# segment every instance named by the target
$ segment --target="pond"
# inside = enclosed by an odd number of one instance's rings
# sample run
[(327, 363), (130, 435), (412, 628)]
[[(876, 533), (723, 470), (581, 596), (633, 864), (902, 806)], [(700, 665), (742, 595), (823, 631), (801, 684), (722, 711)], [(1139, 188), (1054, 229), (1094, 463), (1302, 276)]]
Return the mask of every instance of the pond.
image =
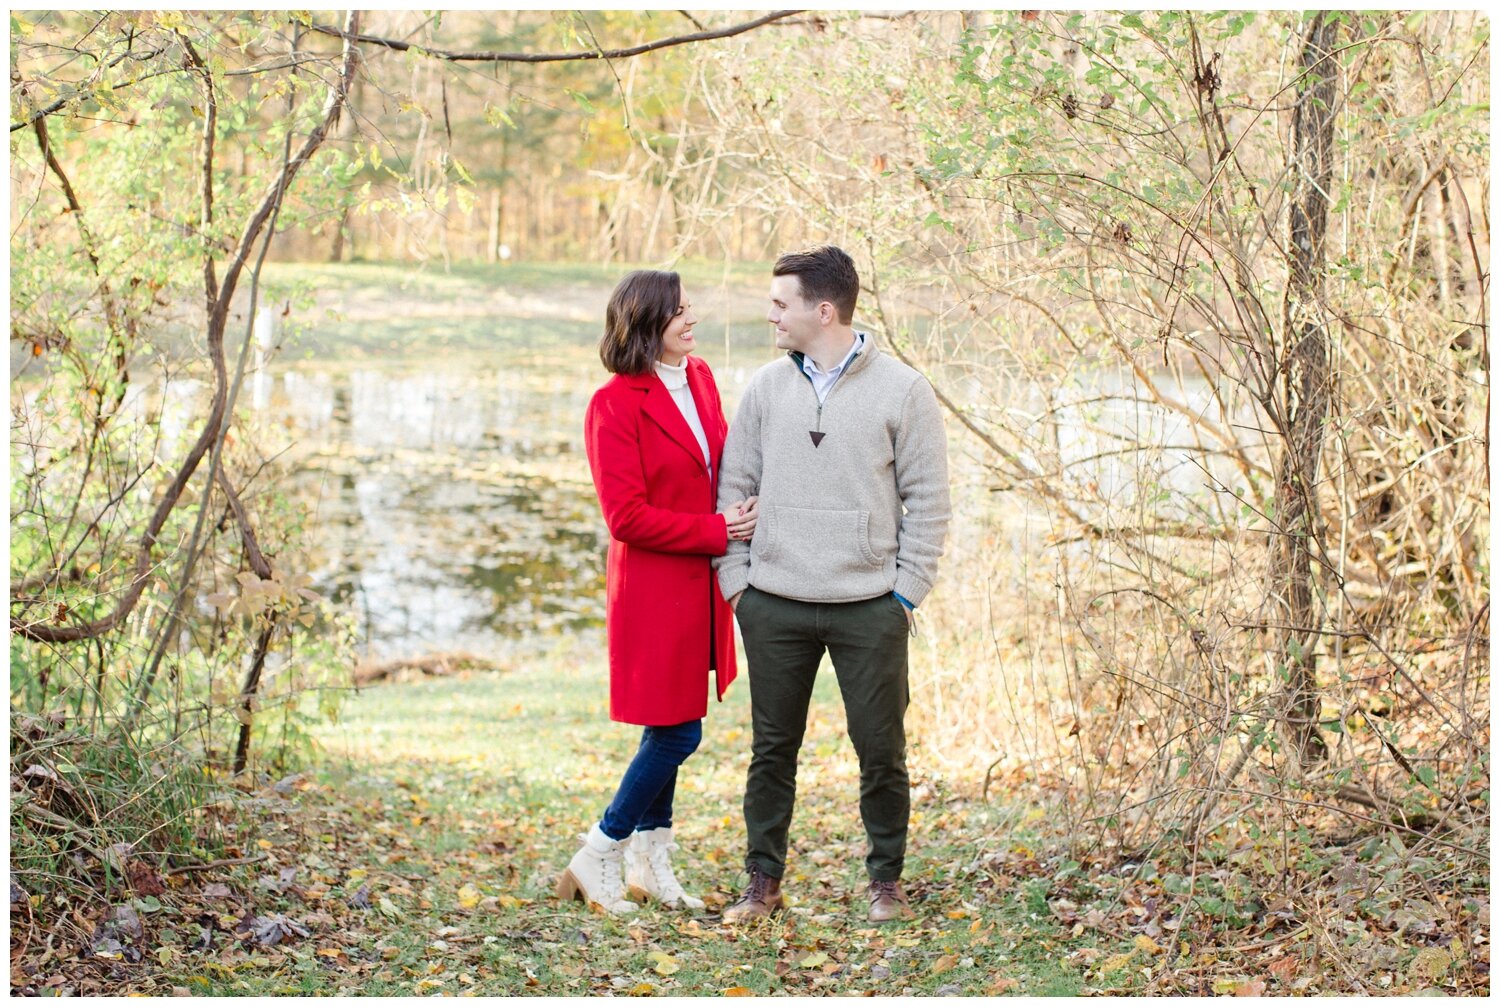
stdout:
[[(470, 651), (495, 660), (534, 649), (540, 637), (597, 632), (603, 622), (606, 537), (581, 440), (588, 397), (607, 379), (594, 346), (614, 272), (602, 269), (500, 285), (490, 276), (411, 274), (388, 267), (296, 267), (317, 281), (316, 303), (289, 315), (300, 327), (267, 339), (284, 344), (247, 383), (239, 409), (260, 449), (275, 458), (276, 487), (311, 508), (308, 568), (317, 589), (355, 617), (363, 657), (407, 658), (435, 652)], [(1190, 449), (1182, 418), (1140, 398), (1128, 372), (1071, 373), (1060, 388), (942, 367), (933, 376), (970, 414), (1017, 437), (1016, 451), (1040, 471), (1048, 464), (1029, 450), (1055, 451), (1075, 480), (1129, 519), (1132, 500), (1150, 493), (1154, 512), (1191, 519), (1217, 479), (1238, 482), (1228, 464)], [(714, 370), (730, 416), (755, 368), (778, 356), (763, 318), (763, 287), (695, 283), (701, 354)], [(1007, 548), (993, 556), (994, 565), (1014, 565), (1049, 522), (1027, 521), (1024, 496), (994, 493), (993, 457), (952, 422), (949, 456), (957, 513), (949, 555), (960, 554), (981, 523), (1004, 526)], [(176, 379), (133, 386), (130, 403), (140, 414), (161, 416), (164, 456), (176, 456), (196, 429), (207, 388), (198, 380)], [(1210, 388), (1200, 380), (1175, 389), (1174, 395), (1196, 412), (1210, 408)], [(1157, 445), (1148, 465), (1116, 450), (1128, 444)], [(1050, 413), (1056, 438), (1037, 423)]]

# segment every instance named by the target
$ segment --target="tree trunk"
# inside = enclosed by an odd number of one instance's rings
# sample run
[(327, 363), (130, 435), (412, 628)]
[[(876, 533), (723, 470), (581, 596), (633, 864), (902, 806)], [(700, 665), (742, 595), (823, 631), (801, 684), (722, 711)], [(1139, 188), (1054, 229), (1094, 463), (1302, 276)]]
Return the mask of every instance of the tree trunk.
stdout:
[(1338, 82), (1338, 58), (1332, 55), (1340, 22), (1320, 12), (1313, 17), (1299, 63), (1304, 75), (1293, 119), (1292, 195), (1290, 200), (1289, 273), (1283, 309), (1283, 348), (1277, 371), (1283, 445), (1276, 472), (1276, 514), (1281, 534), (1274, 540), (1271, 573), (1271, 600), (1278, 609), (1278, 652), (1288, 680), (1283, 727), (1305, 768), (1327, 757), (1328, 750), (1317, 728), (1321, 703), (1316, 680), (1315, 650), (1319, 634), (1312, 572), (1313, 538), (1318, 532), (1317, 484), (1319, 461), (1330, 397), (1330, 345), (1321, 304), (1321, 283), (1332, 167), (1332, 145)]

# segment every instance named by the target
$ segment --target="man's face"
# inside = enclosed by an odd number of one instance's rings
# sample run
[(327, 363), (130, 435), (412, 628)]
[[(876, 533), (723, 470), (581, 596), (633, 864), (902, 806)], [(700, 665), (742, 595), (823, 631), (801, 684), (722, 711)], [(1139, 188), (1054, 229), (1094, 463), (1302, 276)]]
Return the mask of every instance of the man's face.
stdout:
[(775, 343), (779, 349), (804, 352), (811, 347), (822, 329), (823, 316), (832, 310), (831, 305), (824, 305), (821, 313), (820, 305), (807, 302), (803, 297), (800, 278), (793, 274), (772, 277), (769, 296), (770, 306), (767, 318), (775, 327)]

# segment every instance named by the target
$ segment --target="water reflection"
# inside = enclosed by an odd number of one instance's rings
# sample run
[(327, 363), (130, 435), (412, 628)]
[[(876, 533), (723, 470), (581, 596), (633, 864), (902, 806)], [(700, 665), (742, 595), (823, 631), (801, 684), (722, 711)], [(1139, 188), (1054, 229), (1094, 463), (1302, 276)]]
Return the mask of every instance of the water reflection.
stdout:
[[(366, 651), (379, 658), (469, 649), (493, 657), (525, 650), (537, 634), (593, 631), (603, 624), (605, 533), (580, 440), (588, 396), (606, 379), (592, 345), (579, 338), (579, 345), (436, 352), (426, 357), (353, 362), (328, 356), (276, 367), (264, 409), (255, 409), (254, 442), (276, 459), (275, 486), (314, 507), (314, 521), (305, 531), (315, 586), (356, 617)], [(1133, 373), (1075, 372), (1058, 386), (940, 366), (931, 373), (979, 427), (995, 432), (1039, 472), (1064, 470), (1068, 495), (1101, 524), (1131, 525), (1146, 511), (1157, 519), (1204, 520), (1237, 503), (1218, 483), (1243, 492), (1244, 478), (1225, 457), (1202, 453), (1186, 416), (1149, 401)], [(951, 549), (970, 549), (980, 523), (1009, 535), (1010, 556), (1041, 549), (1055, 525), (1029, 511), (1024, 495), (991, 493), (998, 481), (991, 452), (950, 422), (950, 455), (956, 502), (964, 508)], [(197, 430), (208, 387), (198, 380), (133, 384), (123, 410), (139, 421), (161, 418), (161, 457), (178, 457)], [(751, 329), (707, 350), (730, 416), (755, 368), (775, 356), (761, 329)], [(1163, 384), (1175, 402), (1253, 444), (1259, 440), (1253, 409), (1239, 401), (1223, 415), (1206, 381)], [(1002, 549), (994, 562), (1010, 563)]]
[(540, 368), (457, 358), (393, 363), (380, 367), (288, 371), (282, 376), (269, 408), (283, 417), (294, 442), (293, 481), (317, 506), (315, 578), (320, 588), (357, 615), (368, 652), (381, 657), (460, 648), (493, 654), (507, 643), (537, 633), (584, 629), (602, 624), (604, 531), (579, 441), (587, 398), (599, 381), (597, 360), (583, 352), (552, 354)]

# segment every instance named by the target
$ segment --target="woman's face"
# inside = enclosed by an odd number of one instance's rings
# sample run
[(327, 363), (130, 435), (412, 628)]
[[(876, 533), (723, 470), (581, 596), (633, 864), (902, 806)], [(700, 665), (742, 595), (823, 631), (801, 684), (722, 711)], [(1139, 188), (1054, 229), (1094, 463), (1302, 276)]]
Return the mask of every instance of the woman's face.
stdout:
[(687, 355), (695, 349), (696, 343), (692, 330), (698, 319), (684, 294), (680, 292), (678, 309), (669, 322), (663, 334), (661, 361), (671, 366), (679, 366)]

